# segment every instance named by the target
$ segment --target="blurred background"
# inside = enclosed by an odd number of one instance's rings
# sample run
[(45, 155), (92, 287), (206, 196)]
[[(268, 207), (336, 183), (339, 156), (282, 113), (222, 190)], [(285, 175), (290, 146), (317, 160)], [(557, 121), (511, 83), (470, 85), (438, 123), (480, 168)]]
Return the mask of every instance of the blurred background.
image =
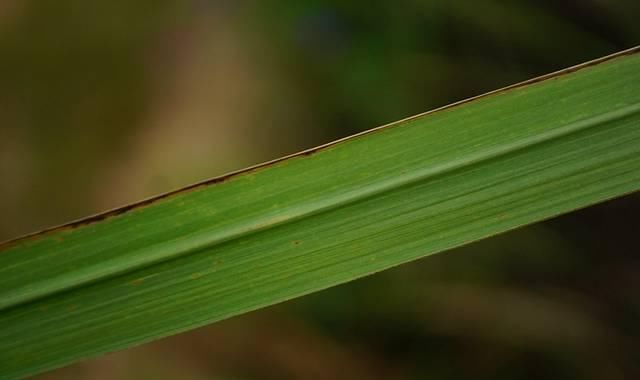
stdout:
[[(640, 4), (637, 0), (327, 1), (295, 0), (270, 1), (228, 0), (0, 0), (0, 241), (108, 209), (351, 134), (507, 85), (633, 46), (640, 41)], [(354, 282), (187, 333), (57, 370), (37, 379), (237, 379), (512, 379), (640, 379), (640, 256), (638, 250), (640, 196), (632, 195), (422, 260)]]

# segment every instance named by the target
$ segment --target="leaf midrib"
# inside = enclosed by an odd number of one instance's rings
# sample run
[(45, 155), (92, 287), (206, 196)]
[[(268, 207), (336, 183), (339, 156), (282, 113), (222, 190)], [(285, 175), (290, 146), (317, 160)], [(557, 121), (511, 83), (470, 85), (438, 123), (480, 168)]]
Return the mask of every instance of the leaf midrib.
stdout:
[(358, 202), (413, 184), (424, 181), (496, 158), (578, 133), (612, 121), (626, 118), (640, 112), (640, 103), (635, 103), (615, 110), (570, 123), (563, 126), (500, 146), (493, 146), (481, 152), (475, 153), (454, 161), (405, 173), (400, 173), (383, 181), (371, 183), (364, 187), (330, 194), (314, 201), (292, 206), (228, 227), (213, 231), (201, 230), (179, 238), (161, 242), (130, 253), (126, 257), (103, 261), (98, 264), (71, 271), (64, 275), (44, 280), (4, 293), (0, 298), (0, 311), (82, 286), (153, 265), (269, 229), (310, 217), (317, 214)]

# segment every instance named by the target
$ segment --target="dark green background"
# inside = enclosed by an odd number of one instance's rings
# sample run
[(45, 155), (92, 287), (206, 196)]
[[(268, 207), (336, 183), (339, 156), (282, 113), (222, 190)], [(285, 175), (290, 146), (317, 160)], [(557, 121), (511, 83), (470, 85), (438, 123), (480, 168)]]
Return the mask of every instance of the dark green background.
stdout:
[[(529, 78), (631, 47), (640, 42), (640, 3), (634, 0), (428, 1), (168, 1), (1, 0), (0, 13), (0, 240), (111, 208), (236, 169), (316, 145)], [(638, 252), (640, 197), (632, 195), (313, 295), (185, 334), (55, 371), (42, 379), (461, 379), (632, 379), (640, 377), (640, 298), (640, 256)]]

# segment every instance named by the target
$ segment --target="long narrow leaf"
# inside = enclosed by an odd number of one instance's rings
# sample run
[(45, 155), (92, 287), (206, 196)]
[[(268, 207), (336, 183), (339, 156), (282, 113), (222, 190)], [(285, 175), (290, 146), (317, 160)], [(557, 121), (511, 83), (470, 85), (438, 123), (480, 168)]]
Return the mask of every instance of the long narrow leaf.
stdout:
[(633, 49), (358, 135), (107, 213), (0, 245), (0, 379), (16, 378), (186, 330), (361, 277), (409, 261), (640, 189), (640, 55)]

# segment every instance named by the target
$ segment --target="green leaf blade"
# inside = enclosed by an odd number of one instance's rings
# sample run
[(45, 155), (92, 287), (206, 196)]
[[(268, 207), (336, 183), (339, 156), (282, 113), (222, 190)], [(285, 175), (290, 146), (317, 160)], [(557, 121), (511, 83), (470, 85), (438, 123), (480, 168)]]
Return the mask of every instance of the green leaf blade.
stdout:
[(98, 218), (103, 220), (56, 229), (0, 246), (0, 378), (12, 378), (59, 366), (81, 358), (137, 344), (325, 288), (425, 256), (640, 189), (640, 56), (633, 50), (575, 69), (410, 119), (218, 181), (202, 185)]

